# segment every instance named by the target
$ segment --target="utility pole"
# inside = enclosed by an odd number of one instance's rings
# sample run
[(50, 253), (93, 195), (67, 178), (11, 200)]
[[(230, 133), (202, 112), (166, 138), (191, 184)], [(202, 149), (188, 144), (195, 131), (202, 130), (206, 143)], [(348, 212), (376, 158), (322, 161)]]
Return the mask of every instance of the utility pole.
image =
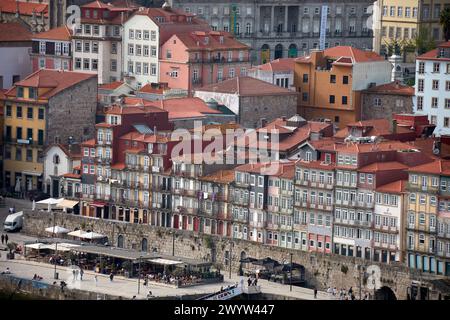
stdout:
[[(54, 210), (53, 215), (53, 238), (55, 238), (55, 234), (56, 220), (56, 213)], [(55, 258), (53, 262), (54, 262), (54, 279), (58, 279), (57, 275), (56, 266), (57, 262)], [(56, 258), (57, 253), (57, 246), (58, 242), (56, 240), (55, 243), (55, 256)]]
[(292, 293), (292, 270), (293, 264), (292, 259), (293, 255), (294, 254), (290, 253), (290, 290)]

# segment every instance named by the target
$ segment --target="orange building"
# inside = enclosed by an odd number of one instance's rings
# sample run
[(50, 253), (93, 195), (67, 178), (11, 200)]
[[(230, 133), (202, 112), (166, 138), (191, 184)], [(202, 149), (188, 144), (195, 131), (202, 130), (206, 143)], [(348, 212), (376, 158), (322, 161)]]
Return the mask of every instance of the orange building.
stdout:
[(344, 128), (346, 124), (361, 120), (361, 91), (367, 89), (370, 85), (390, 83), (392, 66), (389, 62), (374, 52), (364, 51), (347, 46), (339, 46), (321, 51), (312, 51), (309, 56), (301, 57), (296, 60), (294, 83), (297, 90), (300, 94), (298, 102), (298, 113), (308, 120), (313, 120), (324, 118), (334, 121), (339, 128)]

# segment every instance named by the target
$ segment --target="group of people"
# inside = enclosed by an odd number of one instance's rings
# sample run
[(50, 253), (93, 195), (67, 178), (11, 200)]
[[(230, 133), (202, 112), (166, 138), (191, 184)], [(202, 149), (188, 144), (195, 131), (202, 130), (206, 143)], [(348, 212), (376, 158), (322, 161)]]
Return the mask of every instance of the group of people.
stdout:
[(7, 245), (9, 238), (7, 234), (2, 234), (1, 237), (1, 242), (3, 246), (3, 244)]
[(55, 264), (64, 265), (65, 260), (59, 255), (54, 255), (56, 256), (51, 256), (49, 259), (49, 263), (51, 264)]
[(252, 286), (257, 286), (258, 281), (258, 277), (248, 277), (247, 282), (247, 283), (249, 287)]
[(197, 276), (193, 275), (188, 275), (176, 276), (158, 273), (156, 274), (152, 273), (150, 274), (146, 274), (144, 277), (144, 286), (148, 286), (148, 281), (152, 281), (169, 284), (175, 284), (180, 285), (193, 284), (199, 282), (200, 280)]
[(35, 273), (32, 279), (32, 280), (36, 280), (39, 281), (43, 279), (44, 278), (36, 274)]
[[(334, 288), (328, 287), (327, 291), (328, 295), (334, 299), (343, 300), (356, 300), (356, 296), (355, 295), (352, 287), (351, 287), (347, 290), (343, 288), (342, 287), (339, 291), (335, 286)], [(366, 291), (360, 298), (363, 300), (369, 300), (369, 295)]]
[(73, 278), (72, 280), (73, 282), (79, 278), (80, 281), (84, 280), (83, 279), (84, 272), (82, 268), (78, 269), (74, 269), (72, 270)]

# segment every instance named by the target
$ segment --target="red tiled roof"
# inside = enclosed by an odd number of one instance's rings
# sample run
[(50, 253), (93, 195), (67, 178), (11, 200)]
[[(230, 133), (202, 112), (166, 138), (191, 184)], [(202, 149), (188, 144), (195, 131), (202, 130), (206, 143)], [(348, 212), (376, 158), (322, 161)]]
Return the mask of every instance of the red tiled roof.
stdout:
[(372, 172), (385, 171), (389, 171), (394, 170), (399, 171), (408, 169), (409, 167), (399, 162), (395, 161), (390, 161), (388, 162), (378, 162), (367, 165), (359, 169), (358, 171), (363, 172)]
[(137, 92), (142, 93), (150, 93), (159, 94), (163, 94), (165, 89), (169, 89), (168, 88), (167, 86), (160, 85), (156, 86), (152, 86), (152, 84), (146, 84)]
[[(372, 119), (370, 120), (360, 121), (352, 123), (347, 124), (347, 127), (340, 130), (335, 134), (334, 138), (346, 138), (350, 133), (350, 128), (355, 127), (366, 128), (366, 131), (364, 133), (365, 136), (385, 136), (393, 134), (391, 127), (391, 122), (387, 119)], [(397, 134), (408, 133), (414, 133), (415, 131), (403, 126), (397, 126)]]
[(299, 167), (306, 168), (324, 170), (334, 170), (335, 166), (335, 163), (326, 163), (323, 161), (297, 161), (296, 165)]
[(405, 192), (408, 181), (406, 180), (398, 180), (384, 185), (383, 185), (377, 188), (376, 189), (377, 192), (390, 193), (395, 193), (399, 194)]
[(236, 94), (242, 96), (251, 96), (274, 95), (297, 95), (297, 93), (284, 88), (279, 87), (261, 80), (256, 79), (249, 77), (236, 77), (231, 79), (218, 83), (208, 85), (201, 88), (197, 89), (197, 91), (219, 92), (220, 93)]
[(111, 169), (120, 170), (126, 169), (124, 168), (126, 167), (125, 163), (121, 162), (120, 163), (116, 163), (112, 165), (111, 164)]
[(263, 175), (278, 176), (283, 175), (290, 166), (295, 167), (295, 161), (271, 161), (273, 162), (257, 163), (251, 163), (242, 165), (235, 168), (236, 171), (243, 172), (255, 173)]
[(100, 8), (107, 9), (112, 7), (112, 5), (109, 5), (102, 2), (98, 0), (96, 1), (94, 1), (81, 6), (83, 8), (91, 8), (96, 9)]
[(222, 113), (218, 110), (213, 109), (207, 106), (205, 102), (199, 98), (172, 98), (174, 99), (169, 99), (157, 101), (155, 103), (158, 107), (169, 112), (169, 119), (174, 120), (172, 119), (194, 118), (205, 117), (206, 114), (220, 114)]
[(450, 160), (440, 160), (439, 158), (439, 160), (414, 167), (410, 168), (409, 171), (411, 172), (415, 172), (433, 174), (438, 175), (436, 174), (441, 174), (450, 175)]
[(111, 105), (105, 112), (107, 114), (143, 114), (151, 112), (155, 113), (156, 112), (165, 112), (154, 103), (150, 101), (141, 98), (131, 97), (123, 97), (123, 105), (115, 104)]
[[(324, 50), (323, 55), (325, 57), (337, 60), (333, 63), (344, 64), (349, 64), (370, 62), (381, 61), (385, 61), (385, 59), (376, 53), (372, 51), (366, 51), (356, 48), (349, 46), (338, 46), (330, 48)], [(294, 61), (299, 62), (307, 63), (311, 61), (311, 55), (303, 57), (299, 57)]]
[(87, 140), (83, 142), (82, 141), (82, 146), (95, 146), (95, 139), (89, 139), (91, 140)]
[(359, 144), (353, 143), (344, 144), (339, 148), (338, 152), (349, 153), (365, 153), (372, 152), (389, 151), (393, 151), (398, 150), (396, 151), (407, 150), (412, 150), (416, 149), (416, 148), (406, 143), (401, 142), (397, 141), (384, 141), (379, 143), (363, 143)]
[(152, 134), (142, 134), (138, 132), (134, 131), (125, 134), (120, 137), (119, 139), (124, 140), (129, 140), (148, 143), (164, 143), (168, 142), (169, 139), (165, 136), (156, 135)]
[(120, 81), (116, 81), (114, 82), (103, 84), (98, 87), (99, 89), (110, 90), (114, 90), (118, 88), (124, 84), (124, 82)]
[(370, 88), (364, 91), (371, 93), (377, 93), (386, 94), (401, 95), (414, 96), (415, 92), (415, 91), (414, 87), (410, 86), (404, 85), (396, 81), (386, 84), (384, 84)]
[(199, 180), (210, 182), (227, 184), (233, 182), (234, 180), (234, 170), (220, 170), (205, 176), (199, 177)]
[(71, 173), (67, 173), (63, 175), (63, 177), (68, 178), (76, 179), (80, 179), (81, 178), (81, 174)]
[(48, 88), (49, 90), (38, 97), (41, 99), (47, 99), (68, 88), (88, 79), (96, 77), (96, 74), (91, 74), (68, 71), (44, 69), (40, 69), (26, 77), (25, 79), (18, 82), (10, 89), (6, 93), (7, 96), (16, 96), (16, 90), (17, 86), (40, 88)]
[[(0, 23), (0, 42), (16, 42), (31, 41), (32, 37), (32, 32), (27, 28), (25, 24), (16, 22), (11, 22), (7, 23)], [(2, 4), (0, 2), (0, 9)], [(31, 42), (30, 45), (31, 47)]]
[(42, 13), (46, 17), (48, 17), (48, 3), (40, 3), (24, 1), (8, 0), (0, 0), (0, 11), (4, 13), (16, 13), (17, 7), (17, 3), (18, 1), (19, 11), (20, 15), (31, 16), (33, 15), (33, 11), (38, 15)]
[(337, 58), (343, 57), (347, 57), (352, 59), (353, 63), (358, 63), (378, 61), (385, 61), (385, 59), (376, 53), (372, 51), (365, 51), (349, 46), (337, 46), (324, 50), (324, 56), (339, 59)]
[(62, 26), (57, 28), (56, 28), (33, 35), (32, 39), (37, 39), (56, 40), (67, 41), (71, 41), (72, 30), (70, 29), (66, 26)]
[[(185, 45), (188, 50), (197, 50), (195, 51), (206, 50), (211, 51), (218, 50), (239, 49), (246, 50), (250, 49), (250, 47), (240, 42), (234, 38), (231, 34), (227, 32), (209, 31), (191, 31), (193, 32), (177, 33), (170, 38), (166, 43), (174, 40), (172, 38), (177, 38)], [(208, 41), (205, 45), (204, 38), (208, 36)], [(223, 42), (220, 41), (220, 37), (223, 37)]]
[(261, 70), (262, 71), (281, 72), (285, 72), (294, 71), (296, 58), (280, 58), (258, 66), (252, 68), (252, 70), (257, 69)]
[(445, 42), (439, 45), (438, 48), (431, 50), (417, 57), (416, 59), (421, 60), (435, 60), (450, 61), (450, 59), (448, 58), (438, 58), (439, 48), (449, 48), (450, 46), (450, 41), (447, 42)]

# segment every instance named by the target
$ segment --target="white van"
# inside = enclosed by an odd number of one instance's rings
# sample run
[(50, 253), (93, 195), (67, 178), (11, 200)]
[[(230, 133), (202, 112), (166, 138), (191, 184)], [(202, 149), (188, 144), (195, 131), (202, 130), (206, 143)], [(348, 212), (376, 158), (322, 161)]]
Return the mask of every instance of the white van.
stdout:
[(9, 232), (21, 230), (23, 225), (23, 211), (21, 211), (16, 213), (8, 215), (6, 218), (4, 222), (4, 231), (9, 231)]

